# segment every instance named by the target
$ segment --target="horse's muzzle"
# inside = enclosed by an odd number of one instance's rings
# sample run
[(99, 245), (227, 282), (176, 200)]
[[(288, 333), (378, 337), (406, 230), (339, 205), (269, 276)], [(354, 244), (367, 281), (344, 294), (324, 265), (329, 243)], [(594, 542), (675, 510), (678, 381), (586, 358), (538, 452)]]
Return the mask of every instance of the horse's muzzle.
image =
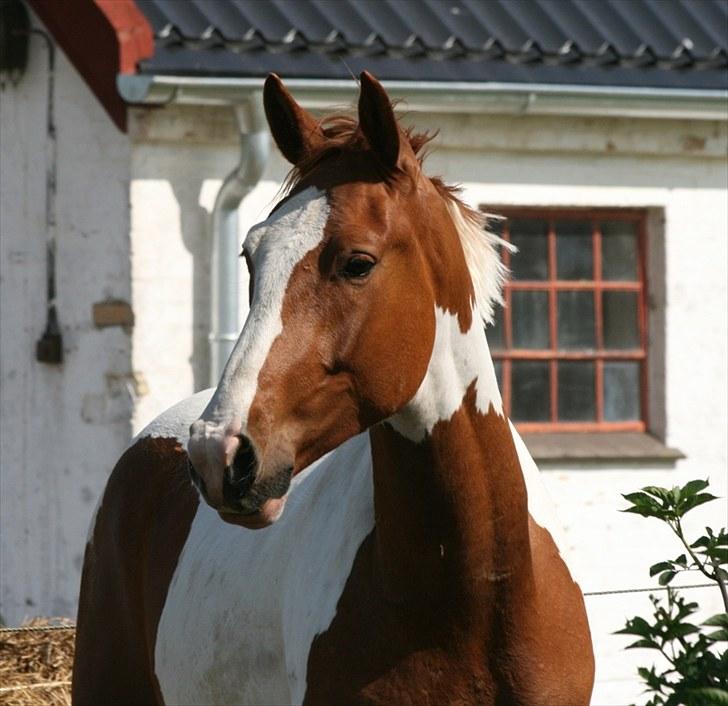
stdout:
[(272, 524), (280, 517), (283, 512), (286, 500), (286, 496), (279, 498), (268, 498), (262, 505), (259, 510), (253, 513), (228, 512), (224, 510), (220, 510), (218, 514), (227, 523), (244, 527), (248, 529), (261, 529)]

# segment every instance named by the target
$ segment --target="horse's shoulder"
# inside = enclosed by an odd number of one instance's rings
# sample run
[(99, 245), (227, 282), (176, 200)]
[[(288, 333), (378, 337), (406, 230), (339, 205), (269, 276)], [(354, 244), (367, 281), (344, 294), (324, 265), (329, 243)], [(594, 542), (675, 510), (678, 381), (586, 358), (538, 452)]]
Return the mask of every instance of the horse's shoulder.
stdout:
[(89, 535), (90, 542), (96, 541), (100, 529), (113, 530), (111, 534), (119, 538), (119, 529), (136, 534), (143, 531), (146, 524), (153, 521), (159, 510), (167, 505), (181, 502), (189, 506), (198, 498), (190, 483), (187, 470), (187, 456), (185, 448), (190, 424), (197, 418), (209, 400), (213, 390), (205, 390), (181, 401), (158, 416), (137, 435), (119, 459), (111, 472), (92, 522)]
[[(158, 703), (159, 697), (150, 657), (156, 638), (157, 627), (172, 576), (199, 502), (197, 493), (192, 486), (187, 469), (187, 456), (182, 438), (174, 432), (174, 420), (179, 428), (184, 417), (178, 405), (146, 428), (151, 432), (138, 435), (120, 458), (112, 471), (92, 522), (85, 556), (77, 628), (78, 657), (74, 669), (74, 703), (84, 704), (117, 703)], [(118, 665), (115, 649), (120, 643), (126, 647), (125, 659)], [(114, 635), (112, 643), (104, 639), (104, 635)]]
[(135, 438), (132, 443), (149, 438), (162, 438), (177, 439), (180, 444), (185, 446), (189, 438), (189, 426), (200, 417), (213, 394), (215, 388), (209, 388), (184, 399), (160, 414), (145, 427)]

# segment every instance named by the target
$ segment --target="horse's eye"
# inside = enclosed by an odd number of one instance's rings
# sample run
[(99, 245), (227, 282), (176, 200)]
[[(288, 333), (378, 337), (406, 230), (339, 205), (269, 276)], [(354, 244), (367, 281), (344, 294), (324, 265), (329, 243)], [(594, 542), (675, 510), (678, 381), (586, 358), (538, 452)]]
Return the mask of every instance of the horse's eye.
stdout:
[(375, 262), (371, 257), (361, 254), (357, 254), (350, 257), (347, 261), (343, 269), (343, 275), (348, 278), (355, 279), (360, 279), (366, 277), (374, 266)]

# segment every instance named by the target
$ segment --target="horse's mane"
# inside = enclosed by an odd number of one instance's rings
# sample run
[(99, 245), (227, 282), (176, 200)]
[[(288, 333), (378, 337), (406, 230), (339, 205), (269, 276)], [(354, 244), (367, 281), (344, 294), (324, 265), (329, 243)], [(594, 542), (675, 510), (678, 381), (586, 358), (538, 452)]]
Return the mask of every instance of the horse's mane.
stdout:
[[(484, 213), (465, 204), (459, 197), (461, 190), (459, 186), (448, 185), (439, 177), (427, 177), (445, 202), (459, 236), (471, 278), (475, 295), (475, 303), (485, 323), (493, 323), (496, 305), (503, 305), (502, 289), (509, 273), (500, 257), (499, 246), (514, 250), (512, 246), (487, 228), (491, 220), (500, 220), (499, 216)], [(359, 129), (357, 119), (347, 114), (333, 114), (322, 119), (318, 125), (326, 139), (312, 149), (300, 163), (293, 167), (287, 176), (283, 188), (287, 192), (293, 189), (314, 170), (316, 166), (330, 156), (343, 149), (362, 150), (368, 146), (365, 137)], [(401, 128), (421, 167), (428, 153), (427, 148), (438, 132), (415, 132), (412, 127)]]

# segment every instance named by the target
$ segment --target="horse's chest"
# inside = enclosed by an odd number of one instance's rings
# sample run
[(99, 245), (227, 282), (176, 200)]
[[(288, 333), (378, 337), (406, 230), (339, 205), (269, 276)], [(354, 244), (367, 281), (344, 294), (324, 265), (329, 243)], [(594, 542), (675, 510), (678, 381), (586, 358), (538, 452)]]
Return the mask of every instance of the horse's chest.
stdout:
[(255, 532), (224, 524), (206, 505), (200, 505), (171, 584), (159, 625), (155, 655), (155, 669), (166, 704), (297, 704), (303, 702), (310, 648), (315, 636), (326, 631), (332, 621), (358, 548), (373, 526), (371, 467), (367, 438), (358, 437), (341, 450), (323, 459), (320, 465), (337, 466), (307, 470), (292, 490), (284, 515), (274, 526)]
[[(327, 706), (331, 704), (378, 706), (400, 705), (435, 706), (456, 703), (482, 706), (492, 702), (493, 683), (483, 651), (483, 636), (478, 630), (471, 632), (467, 625), (451, 630), (449, 612), (445, 605), (434, 611), (416, 610), (389, 602), (383, 596), (372, 576), (375, 535), (371, 534), (365, 541), (357, 554), (352, 570), (337, 607), (336, 615), (327, 630), (316, 637), (311, 648), (308, 666), (308, 684), (304, 706)], [(455, 693), (458, 699), (450, 700)]]

